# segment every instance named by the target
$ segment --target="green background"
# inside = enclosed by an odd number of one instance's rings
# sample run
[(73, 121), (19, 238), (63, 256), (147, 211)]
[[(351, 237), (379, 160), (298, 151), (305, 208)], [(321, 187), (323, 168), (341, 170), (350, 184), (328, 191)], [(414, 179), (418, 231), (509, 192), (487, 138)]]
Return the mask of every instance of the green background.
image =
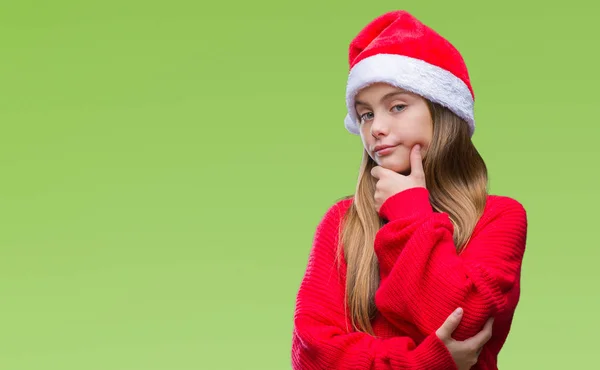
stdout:
[(599, 179), (597, 13), (591, 2), (571, 1), (563, 5), (521, 1), (485, 2), (307, 1), (210, 2), (198, 1), (2, 1), (0, 8), (0, 294), (0, 370), (92, 370), (289, 369), (294, 298), (306, 265), (314, 230), (323, 213), (336, 199), (353, 192), (361, 153), (360, 139), (346, 132), (343, 125), (348, 42), (369, 20), (388, 10), (405, 8), (451, 40), (464, 53), (476, 94), (477, 127), (474, 140), (489, 167), (491, 192), (517, 198), (528, 210), (530, 229), (522, 279), (522, 299), (499, 363), (502, 369), (550, 369), (587, 368), (596, 362), (599, 320), (597, 215)]

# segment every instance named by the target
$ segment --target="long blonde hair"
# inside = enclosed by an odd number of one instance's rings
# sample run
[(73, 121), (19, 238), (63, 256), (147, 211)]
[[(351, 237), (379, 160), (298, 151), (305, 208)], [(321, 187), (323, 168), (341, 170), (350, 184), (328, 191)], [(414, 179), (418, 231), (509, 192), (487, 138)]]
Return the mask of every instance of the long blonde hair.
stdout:
[[(465, 247), (485, 207), (488, 191), (488, 179), (486, 165), (471, 140), (466, 122), (447, 109), (437, 104), (427, 101), (433, 122), (432, 140), (425, 156), (423, 164), (432, 207), (437, 212), (447, 212), (454, 227), (454, 241), (458, 253)], [(379, 271), (377, 258), (373, 247), (375, 234), (385, 224), (375, 209), (374, 196), (376, 180), (369, 172), (376, 164), (365, 150), (363, 155), (353, 202), (343, 218), (337, 254), (339, 266), (343, 254), (347, 267), (346, 278), (346, 300), (354, 329), (374, 335), (371, 322), (376, 313), (374, 296), (379, 284)], [(352, 195), (344, 198), (350, 199)]]

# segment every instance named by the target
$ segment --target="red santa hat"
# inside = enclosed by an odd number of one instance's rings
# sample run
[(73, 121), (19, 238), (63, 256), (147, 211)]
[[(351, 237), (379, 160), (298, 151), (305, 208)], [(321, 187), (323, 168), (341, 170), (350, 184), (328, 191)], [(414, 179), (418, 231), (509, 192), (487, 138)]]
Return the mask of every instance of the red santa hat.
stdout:
[(361, 89), (376, 82), (385, 82), (412, 92), (447, 108), (466, 121), (472, 135), (475, 127), (474, 116), (474, 95), (466, 65), (459, 51), (447, 40), (406, 11), (399, 10), (386, 13), (372, 20), (351, 42), (349, 48), (349, 56), (350, 70), (347, 83), (346, 94), (347, 115), (344, 122), (347, 130), (353, 134), (359, 135), (358, 118), (356, 114), (354, 98)]

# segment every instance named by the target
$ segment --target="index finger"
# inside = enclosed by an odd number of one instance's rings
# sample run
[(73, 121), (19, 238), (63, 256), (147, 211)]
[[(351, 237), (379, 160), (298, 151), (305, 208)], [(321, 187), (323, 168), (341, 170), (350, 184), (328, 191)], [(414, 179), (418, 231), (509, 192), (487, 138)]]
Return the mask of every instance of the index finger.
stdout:
[(423, 165), (422, 161), (421, 146), (420, 144), (417, 144), (412, 148), (410, 156), (411, 168), (411, 175), (415, 174), (419, 175), (423, 175), (424, 173)]
[(387, 168), (380, 166), (374, 166), (370, 171), (372, 176), (379, 179), (380, 178), (385, 174), (395, 174), (395, 172)]
[(380, 174), (379, 174), (381, 167), (379, 166), (374, 166), (371, 170), (370, 172), (372, 176), (378, 179), (379, 179)]

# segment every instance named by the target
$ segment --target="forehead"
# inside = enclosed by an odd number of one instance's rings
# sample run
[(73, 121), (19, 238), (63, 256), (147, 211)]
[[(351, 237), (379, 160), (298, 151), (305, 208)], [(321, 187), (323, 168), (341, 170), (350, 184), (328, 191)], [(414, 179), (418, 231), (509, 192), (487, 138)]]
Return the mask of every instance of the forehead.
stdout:
[(355, 99), (355, 104), (365, 104), (367, 100), (382, 100), (390, 98), (400, 94), (413, 95), (412, 93), (406, 90), (399, 87), (394, 86), (387, 83), (376, 83), (367, 86), (363, 88), (356, 94)]

